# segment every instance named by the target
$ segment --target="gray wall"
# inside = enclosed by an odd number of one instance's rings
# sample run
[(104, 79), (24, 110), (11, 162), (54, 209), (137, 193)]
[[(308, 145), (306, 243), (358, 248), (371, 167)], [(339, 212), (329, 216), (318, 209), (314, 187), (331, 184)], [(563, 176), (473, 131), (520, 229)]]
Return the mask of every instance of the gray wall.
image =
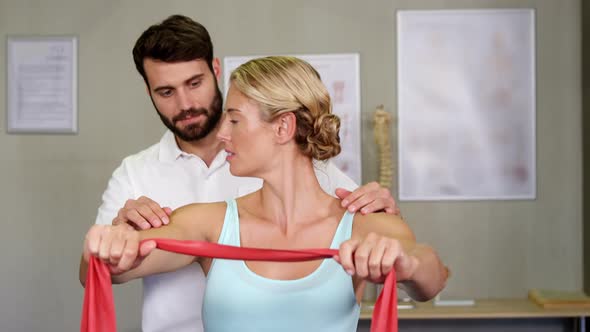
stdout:
[[(79, 36), (79, 134), (71, 136), (55, 135), (9, 135), (0, 130), (0, 190), (2, 271), (0, 298), (0, 331), (72, 331), (78, 329), (82, 292), (76, 277), (83, 236), (93, 220), (108, 178), (123, 157), (151, 145), (159, 139), (163, 130), (145, 93), (141, 78), (135, 72), (130, 53), (134, 41), (147, 26), (174, 13), (182, 13), (197, 19), (209, 28), (215, 43), (217, 56), (274, 53), (314, 53), (359, 52), (361, 56), (363, 127), (363, 177), (365, 182), (377, 179), (376, 150), (373, 141), (370, 119), (375, 106), (383, 103), (389, 111), (396, 112), (396, 82), (395, 11), (400, 9), (491, 8), (529, 7), (536, 9), (537, 37), (537, 199), (533, 201), (457, 202), (401, 203), (402, 210), (420, 240), (433, 244), (454, 272), (445, 294), (451, 296), (484, 298), (524, 297), (529, 287), (577, 289), (582, 287), (581, 29), (580, 0), (471, 0), (312, 1), (244, 1), (236, 0), (198, 1), (192, 0), (163, 1), (0, 0), (0, 33), (5, 34), (74, 34)], [(137, 330), (139, 318), (139, 288), (137, 284), (116, 287), (121, 331)], [(5, 128), (5, 81), (0, 79), (0, 127)], [(0, 77), (5, 77), (5, 43), (0, 43)]]

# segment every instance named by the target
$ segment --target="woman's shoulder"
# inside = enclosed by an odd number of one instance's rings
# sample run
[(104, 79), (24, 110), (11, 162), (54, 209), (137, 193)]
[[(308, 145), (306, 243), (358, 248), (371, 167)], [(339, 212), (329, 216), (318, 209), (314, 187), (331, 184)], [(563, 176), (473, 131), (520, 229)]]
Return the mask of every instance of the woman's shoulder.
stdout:
[(223, 225), (227, 203), (225, 202), (216, 202), (214, 203), (194, 203), (183, 206), (173, 211), (172, 215), (170, 217), (170, 222), (186, 226), (185, 229), (192, 233), (191, 238), (209, 240), (217, 238)]
[(227, 207), (227, 202), (215, 202), (213, 203), (193, 203), (177, 208), (179, 209), (174, 210), (172, 216), (176, 216), (178, 218), (184, 218), (193, 216), (198, 215), (202, 215), (213, 216), (219, 214), (224, 215)]

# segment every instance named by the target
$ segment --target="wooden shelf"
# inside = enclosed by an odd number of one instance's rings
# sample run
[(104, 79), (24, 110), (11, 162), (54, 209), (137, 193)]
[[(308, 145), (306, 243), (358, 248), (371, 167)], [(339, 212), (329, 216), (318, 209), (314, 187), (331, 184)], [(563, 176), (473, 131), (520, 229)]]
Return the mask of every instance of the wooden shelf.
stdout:
[[(527, 299), (483, 299), (481, 300), (476, 300), (474, 306), (457, 307), (453, 306), (435, 307), (432, 302), (420, 303), (414, 303), (415, 308), (411, 309), (398, 309), (399, 319), (484, 319), (507, 318), (542, 318), (579, 317), (590, 316), (590, 309), (586, 308), (550, 309), (544, 309)], [(372, 311), (372, 307), (370, 303), (363, 303), (361, 310), (361, 314), (360, 319), (371, 319)]]

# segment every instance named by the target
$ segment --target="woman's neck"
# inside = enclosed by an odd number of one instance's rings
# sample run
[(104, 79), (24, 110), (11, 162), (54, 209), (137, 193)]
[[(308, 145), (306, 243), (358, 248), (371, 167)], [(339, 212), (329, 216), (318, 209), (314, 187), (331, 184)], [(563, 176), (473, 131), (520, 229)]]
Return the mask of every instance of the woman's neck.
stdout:
[(261, 210), (266, 220), (270, 220), (278, 224), (286, 231), (291, 224), (316, 220), (319, 216), (328, 215), (331, 208), (330, 202), (333, 198), (323, 191), (317, 179), (311, 159), (295, 152), (288, 158), (277, 158), (278, 162), (271, 166), (271, 170), (264, 178), (264, 183), (260, 195)]

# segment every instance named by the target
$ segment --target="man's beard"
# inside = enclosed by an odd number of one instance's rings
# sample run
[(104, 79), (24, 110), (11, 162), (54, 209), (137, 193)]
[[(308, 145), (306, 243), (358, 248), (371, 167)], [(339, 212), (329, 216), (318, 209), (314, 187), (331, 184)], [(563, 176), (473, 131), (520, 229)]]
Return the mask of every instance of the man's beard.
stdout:
[[(222, 96), (218, 86), (215, 90), (215, 96), (208, 109), (204, 108), (192, 108), (185, 110), (170, 120), (160, 113), (154, 102), (154, 106), (158, 114), (164, 125), (180, 139), (187, 142), (200, 140), (208, 135), (217, 125), (221, 119), (222, 111)], [(188, 116), (198, 116), (202, 115), (206, 118), (200, 123), (191, 124), (182, 129), (175, 126), (176, 122), (184, 119)]]

